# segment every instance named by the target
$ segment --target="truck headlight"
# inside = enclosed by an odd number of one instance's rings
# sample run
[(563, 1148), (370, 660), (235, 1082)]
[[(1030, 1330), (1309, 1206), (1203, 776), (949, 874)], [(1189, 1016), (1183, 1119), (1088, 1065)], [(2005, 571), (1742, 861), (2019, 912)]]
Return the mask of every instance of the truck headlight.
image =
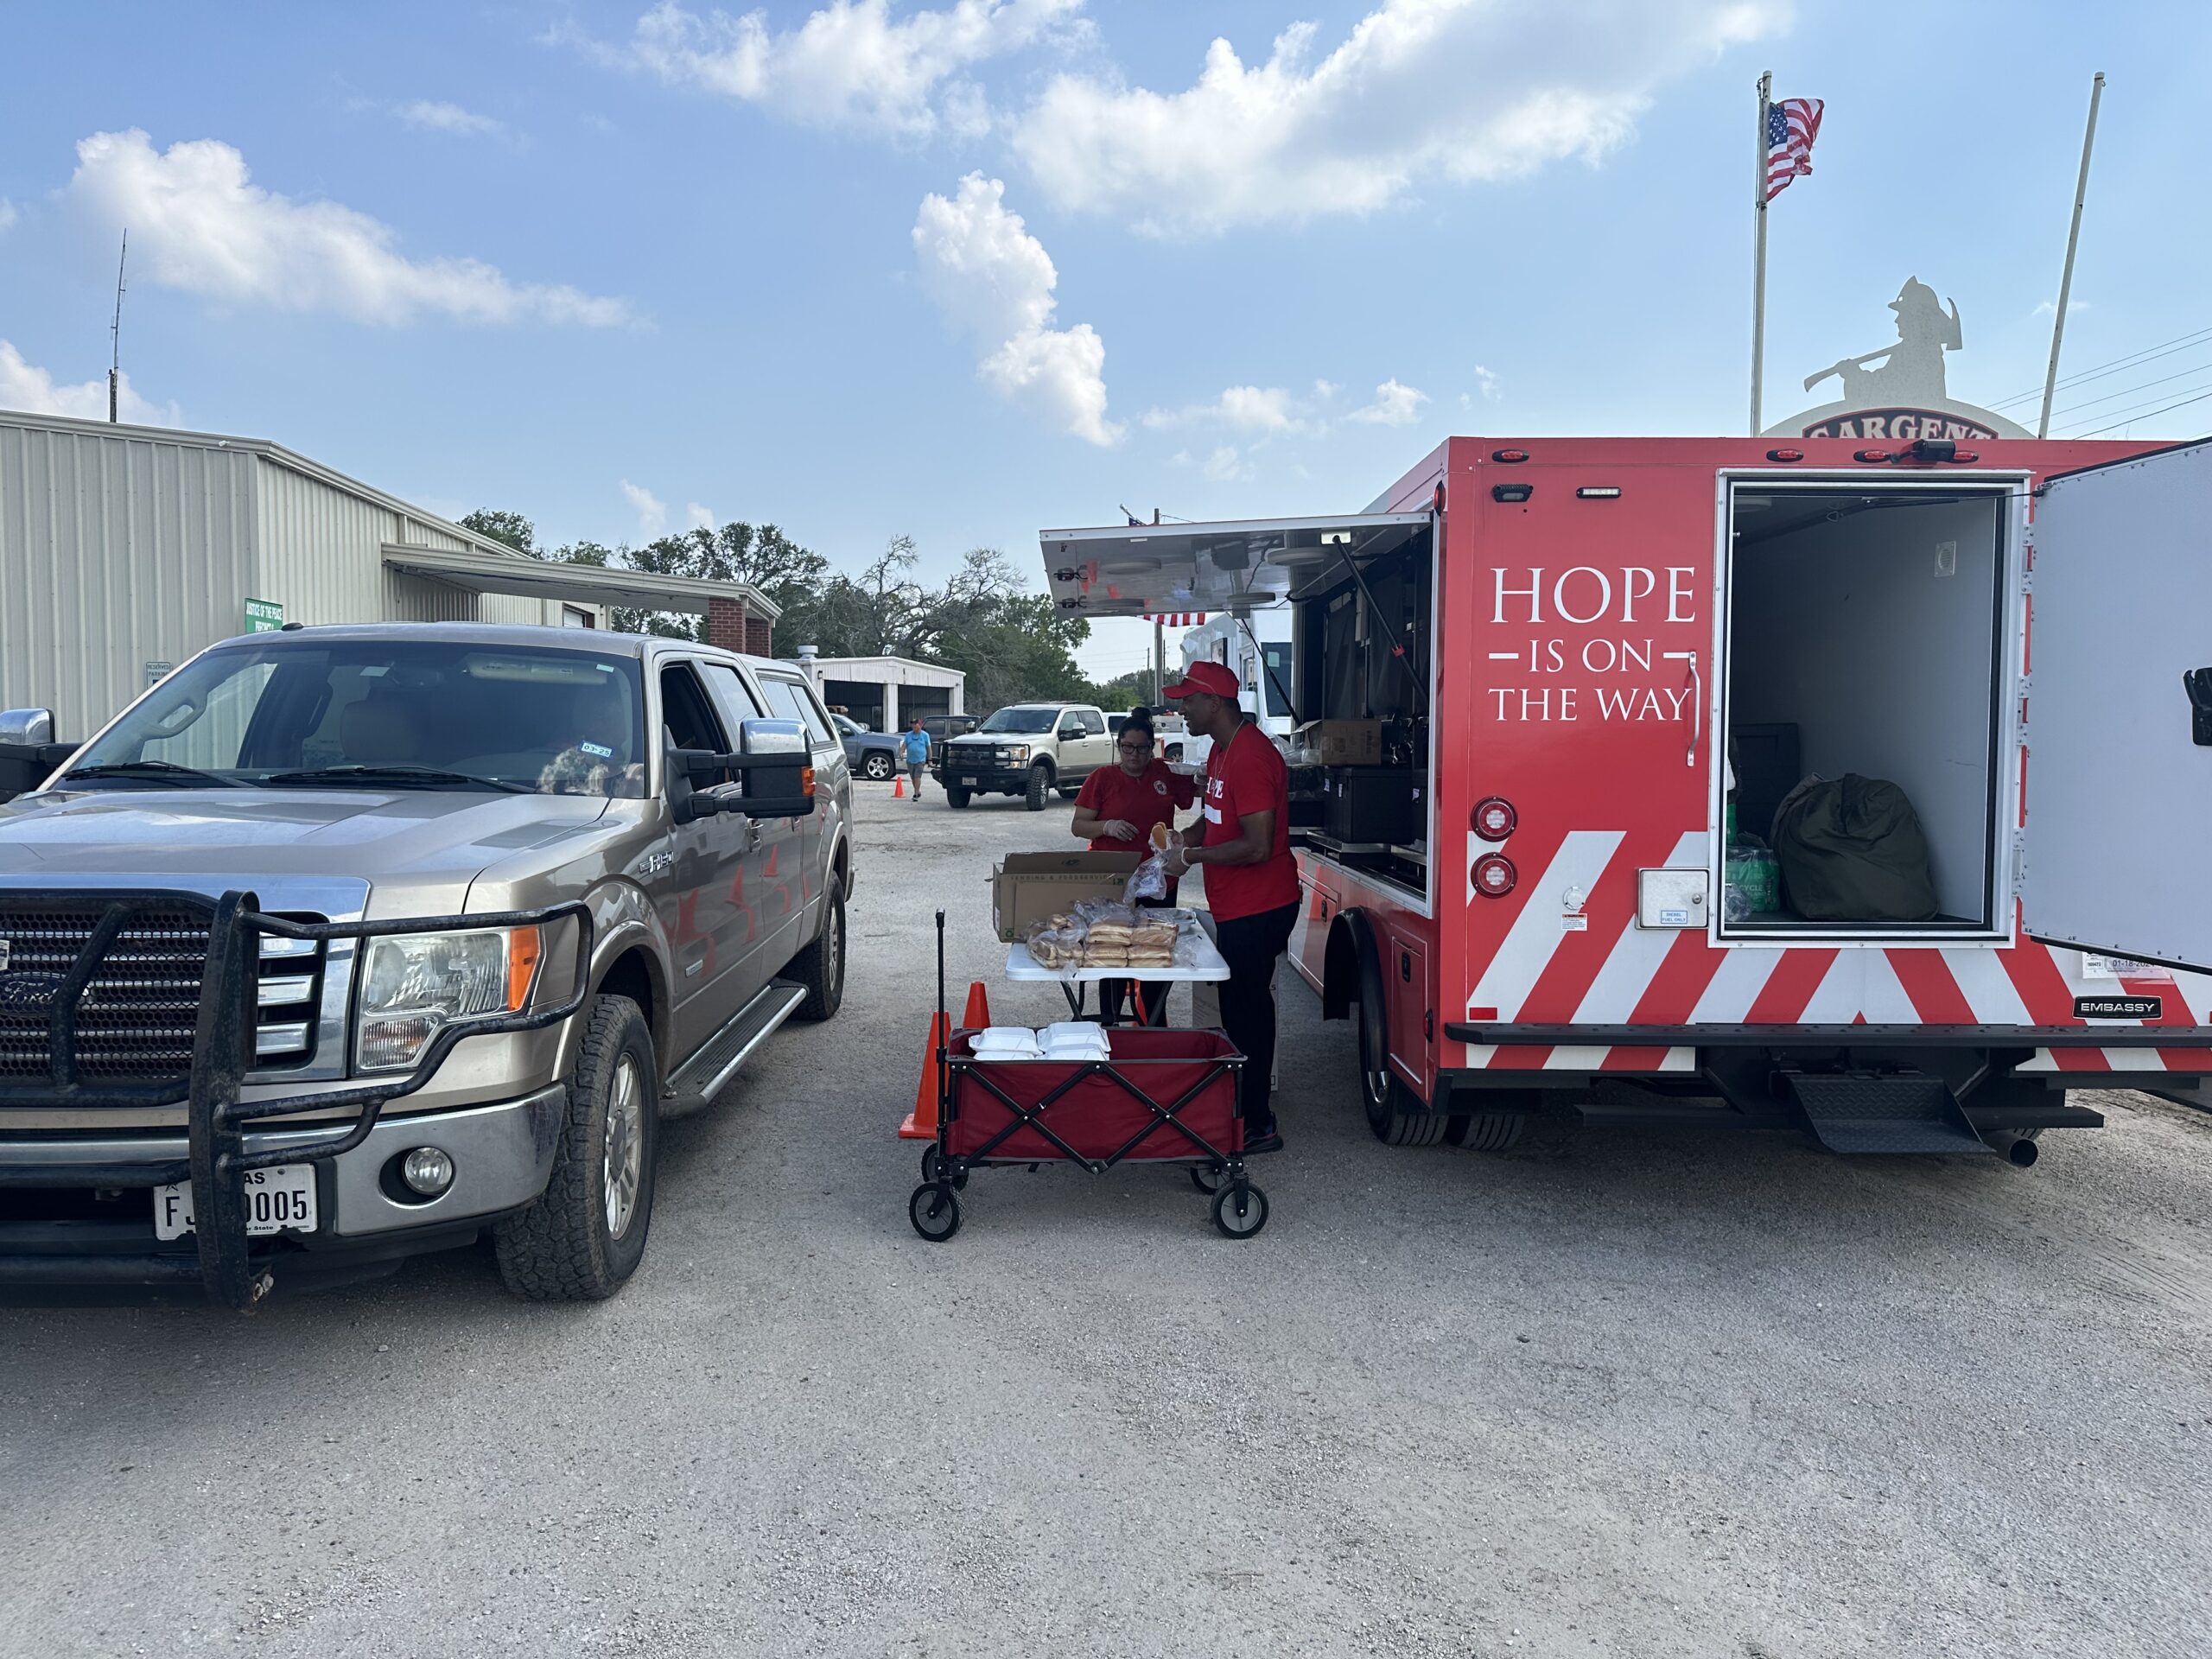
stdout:
[(1014, 764), (1022, 764), (1027, 761), (1030, 753), (1029, 745), (1015, 745), (1010, 747), (1006, 752), (1009, 760)]
[(539, 927), (371, 937), (365, 944), (361, 990), (356, 1018), (355, 1064), (363, 1071), (403, 1069), (413, 1065), (433, 1039), (448, 1024), (522, 1010), (530, 1000), (543, 950)]

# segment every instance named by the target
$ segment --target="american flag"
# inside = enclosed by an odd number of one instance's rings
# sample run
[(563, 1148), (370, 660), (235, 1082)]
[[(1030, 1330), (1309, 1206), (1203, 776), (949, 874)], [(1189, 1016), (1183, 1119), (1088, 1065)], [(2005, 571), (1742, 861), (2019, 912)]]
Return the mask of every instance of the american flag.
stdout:
[(1764, 200), (1770, 201), (1796, 178), (1812, 172), (1810, 153), (1819, 133), (1824, 105), (1822, 100), (1797, 99), (1770, 102), (1767, 111), (1766, 163)]
[(1185, 612), (1155, 613), (1142, 613), (1142, 620), (1159, 622), (1168, 626), (1184, 627), (1202, 626), (1205, 623), (1207, 613), (1203, 612)]

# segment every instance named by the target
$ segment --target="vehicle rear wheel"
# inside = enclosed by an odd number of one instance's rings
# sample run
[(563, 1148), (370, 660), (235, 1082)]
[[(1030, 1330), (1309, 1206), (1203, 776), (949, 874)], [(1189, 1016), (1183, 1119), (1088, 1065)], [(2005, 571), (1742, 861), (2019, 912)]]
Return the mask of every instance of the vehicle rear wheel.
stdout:
[(1046, 797), (1052, 781), (1052, 773), (1049, 766), (1040, 763), (1033, 766), (1029, 773), (1025, 800), (1027, 810), (1033, 811), (1042, 810), (1046, 804)]
[(654, 1192), (660, 1083), (650, 1030), (640, 1007), (627, 997), (601, 994), (591, 1002), (550, 1176), (537, 1202), (494, 1229), (495, 1252), (503, 1283), (516, 1295), (543, 1301), (601, 1300), (613, 1294), (637, 1268), (645, 1245)]
[(1363, 995), (1360, 1007), (1358, 1050), (1362, 1103), (1372, 1132), (1386, 1144), (1402, 1147), (1433, 1147), (1442, 1141), (1451, 1121), (1444, 1115), (1419, 1109), (1420, 1103), (1389, 1068), (1387, 1028), (1374, 997)]
[(864, 758), (861, 770), (862, 777), (874, 781), (882, 781), (891, 778), (895, 769), (892, 758), (887, 752), (879, 750), (869, 752)]
[(1075, 800), (1080, 792), (1080, 785), (1058, 785), (1055, 791), (1063, 801), (1071, 801)]
[(796, 957), (785, 970), (786, 976), (806, 988), (807, 996), (795, 1011), (796, 1019), (816, 1022), (833, 1017), (842, 1006), (846, 957), (846, 920), (842, 881), (833, 874), (824, 898), (824, 918), (818, 937)]
[(969, 791), (966, 788), (947, 785), (944, 791), (949, 807), (955, 809), (964, 809), (969, 805), (971, 798)]
[(1488, 1111), (1449, 1117), (1447, 1138), (1453, 1146), (1484, 1153), (1503, 1153), (1517, 1146), (1522, 1138), (1528, 1121), (1526, 1114), (1516, 1112)]

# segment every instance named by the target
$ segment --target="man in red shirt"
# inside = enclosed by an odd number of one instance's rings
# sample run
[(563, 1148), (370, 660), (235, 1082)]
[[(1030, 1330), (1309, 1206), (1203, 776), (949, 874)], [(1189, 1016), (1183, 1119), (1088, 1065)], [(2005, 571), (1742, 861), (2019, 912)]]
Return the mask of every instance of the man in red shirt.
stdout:
[(1242, 714), (1237, 677), (1220, 663), (1199, 662), (1163, 695), (1181, 703), (1190, 731), (1212, 740), (1206, 767), (1202, 816), (1168, 856), (1171, 874), (1193, 865), (1205, 868), (1207, 901), (1217, 925), (1217, 944), (1231, 972), (1219, 990), (1223, 1031), (1246, 1057), (1239, 1085), (1247, 1151), (1274, 1151), (1281, 1146), (1269, 1098), (1277, 1020), (1272, 983), (1277, 960), (1284, 954), (1299, 913), (1300, 888), (1295, 861), (1288, 848), (1287, 767), (1272, 741)]

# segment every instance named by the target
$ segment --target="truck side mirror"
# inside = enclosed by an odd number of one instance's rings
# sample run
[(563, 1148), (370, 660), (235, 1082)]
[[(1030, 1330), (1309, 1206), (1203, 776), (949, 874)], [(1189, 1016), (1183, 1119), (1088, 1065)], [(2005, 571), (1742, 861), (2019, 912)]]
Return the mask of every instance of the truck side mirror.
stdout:
[(810, 742), (804, 727), (797, 721), (750, 719), (741, 723), (741, 751), (724, 760), (742, 779), (743, 794), (723, 807), (757, 819), (810, 816), (817, 810)]
[(54, 744), (54, 717), (50, 710), (41, 709), (21, 709), (0, 711), (0, 746), (20, 747), (43, 747)]

